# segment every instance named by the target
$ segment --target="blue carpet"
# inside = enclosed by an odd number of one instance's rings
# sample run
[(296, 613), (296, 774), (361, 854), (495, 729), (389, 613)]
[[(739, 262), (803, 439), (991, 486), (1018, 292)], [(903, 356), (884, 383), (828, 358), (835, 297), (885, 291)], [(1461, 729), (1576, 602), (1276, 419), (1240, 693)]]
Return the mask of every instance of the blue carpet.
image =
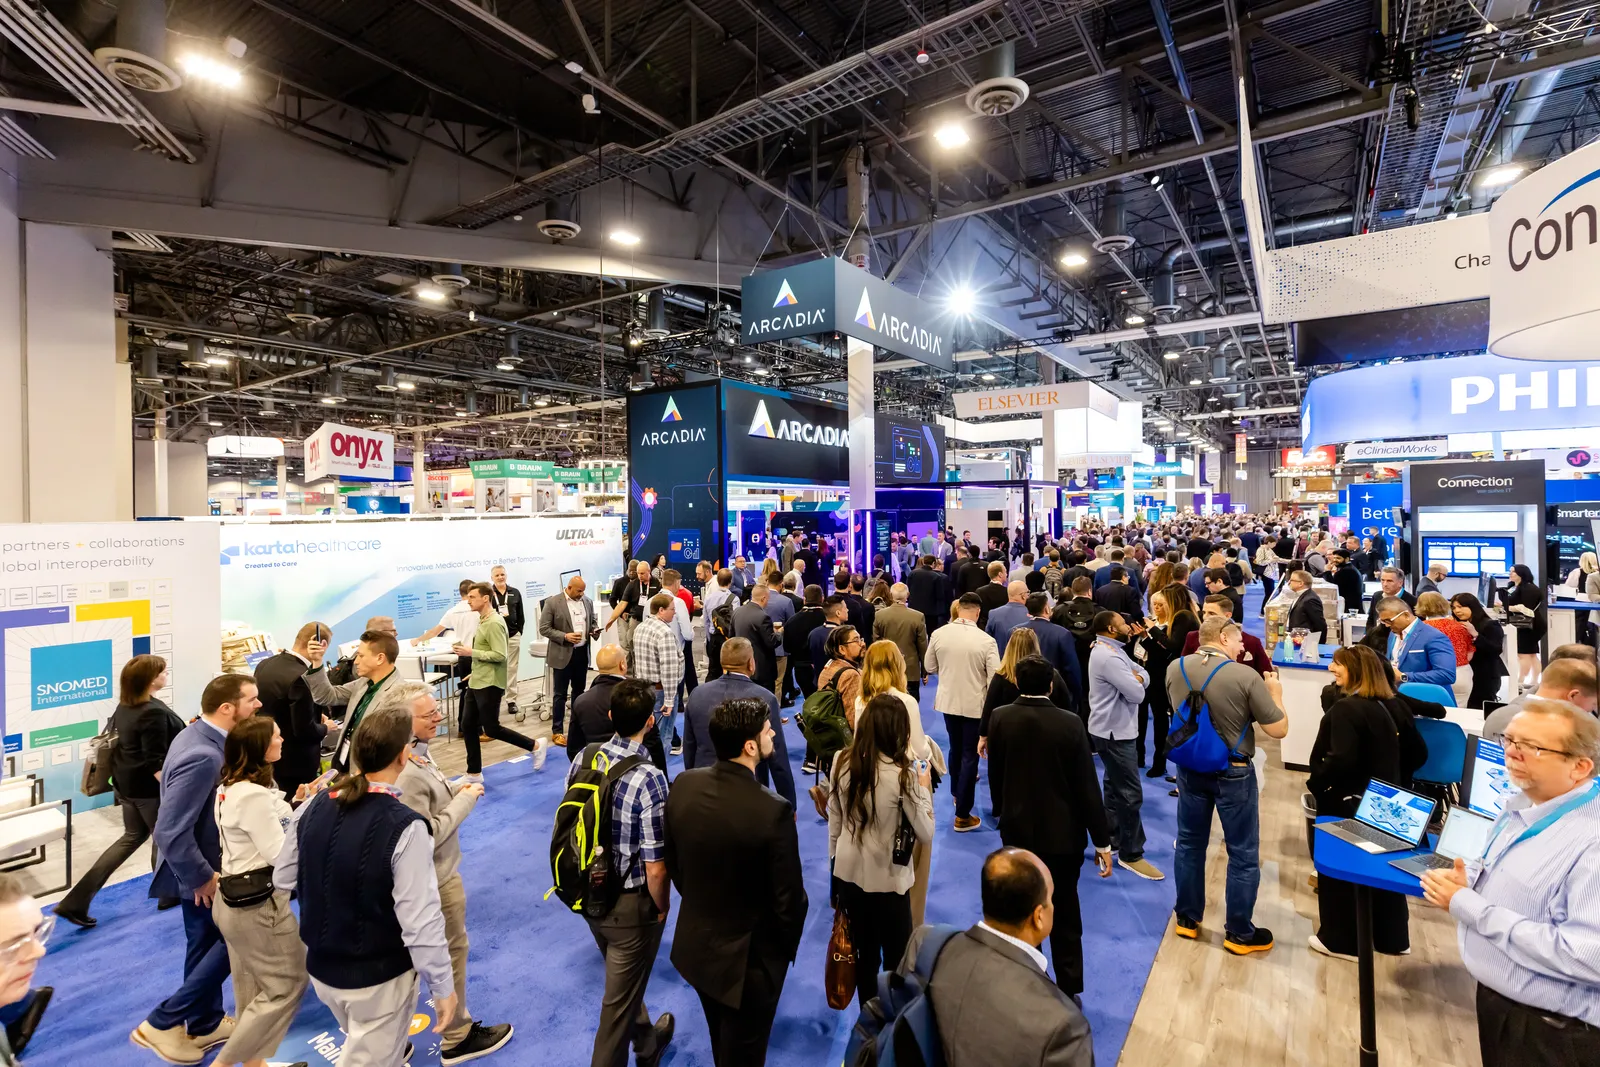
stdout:
[[(469, 1004), (480, 1021), (515, 1023), (518, 1035), (492, 1062), (510, 1065), (581, 1065), (589, 1061), (594, 1015), (603, 984), (603, 965), (584, 923), (553, 900), (547, 904), (549, 831), (566, 764), (559, 751), (540, 775), (526, 761), (487, 768), (488, 795), (461, 830), (471, 938)], [(178, 911), (156, 914), (144, 877), (109, 888), (94, 903), (99, 928), (83, 932), (62, 923), (35, 982), (55, 986), (55, 998), (27, 1054), (30, 1067), (156, 1063), (155, 1057), (128, 1044), (126, 1035), (180, 980), (184, 938)], [(1092, 1025), (1097, 1063), (1117, 1063), (1172, 906), (1172, 852), (1176, 804), (1163, 780), (1140, 779), (1144, 785), (1148, 858), (1170, 878), (1148, 883), (1121, 869), (1102, 881), (1089, 863), (1079, 883), (1085, 930), (1085, 1011)], [(839, 1063), (855, 1011), (832, 1012), (821, 989), (824, 952), (830, 928), (826, 826), (801, 795), (800, 844), (811, 907), (799, 956), (785, 987), (767, 1061), (775, 1067), (808, 1067)], [(989, 811), (986, 779), (977, 790), (985, 827), (959, 836), (952, 831), (953, 804), (947, 784), (935, 796), (938, 836), (933, 851), (927, 920), (968, 926), (979, 918), (978, 870), (983, 856), (1000, 845)], [(668, 929), (646, 998), (652, 1015), (670, 1011), (678, 1018), (677, 1038), (663, 1062), (668, 1067), (710, 1067), (709, 1041), (697, 998), (669, 963), (672, 929)], [(309, 992), (277, 1058), (322, 1067), (341, 1036), (326, 1008)], [(924, 723), (930, 736), (946, 746), (942, 717), (932, 712), (932, 685), (923, 692)], [(437, 1038), (419, 1035), (416, 1064), (437, 1064)], [(786, 729), (797, 775), (804, 744), (792, 722)], [(1259, 594), (1249, 606), (1251, 623)]]

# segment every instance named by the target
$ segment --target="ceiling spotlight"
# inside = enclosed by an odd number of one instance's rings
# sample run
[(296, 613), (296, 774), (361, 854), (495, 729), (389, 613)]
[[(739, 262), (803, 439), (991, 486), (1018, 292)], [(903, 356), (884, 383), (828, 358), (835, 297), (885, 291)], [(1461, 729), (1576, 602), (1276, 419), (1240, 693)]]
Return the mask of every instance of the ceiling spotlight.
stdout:
[(947, 298), (946, 305), (948, 310), (955, 314), (964, 316), (972, 314), (976, 301), (976, 295), (971, 288), (963, 284), (958, 286), (951, 290)]
[(1137, 313), (1130, 313), (1125, 318), (1125, 324), (1131, 327), (1143, 325), (1146, 321), (1144, 317)]
[(402, 391), (414, 391), (416, 387), (415, 383), (410, 381), (401, 381), (397, 383), (397, 388)]
[(596, 95), (592, 93), (584, 93), (581, 97), (581, 103), (584, 113), (590, 115), (596, 115), (600, 114)]
[(934, 137), (939, 146), (947, 150), (962, 147), (970, 142), (970, 136), (963, 124), (955, 122), (947, 122), (934, 130)]
[(1088, 264), (1089, 260), (1085, 254), (1076, 250), (1064, 252), (1060, 259), (1061, 266), (1071, 269), (1080, 269)]
[(448, 299), (448, 293), (443, 289), (433, 284), (421, 284), (414, 291), (414, 295), (422, 300), (434, 303), (441, 303)]
[(919, 46), (918, 50), (915, 56), (915, 60), (918, 65), (925, 65), (930, 62), (930, 57), (925, 47)]
[(1199, 386), (1203, 384), (1202, 380), (1198, 377), (1194, 377), (1189, 380), (1188, 384), (1191, 386)]
[(631, 247), (640, 244), (641, 240), (639, 235), (628, 229), (619, 228), (613, 230), (610, 235), (611, 240), (618, 244)]
[(514, 214), (512, 217), (513, 221), (519, 222), (523, 221), (523, 215), (519, 214)]
[(985, 373), (979, 376), (982, 381), (994, 381), (996, 376), (991, 373)]
[(534, 401), (534, 407), (546, 407), (550, 405), (551, 401), (551, 397), (547, 395), (542, 395)]
[(766, 377), (771, 374), (771, 370), (764, 366), (756, 368), (754, 372), (757, 376)]
[(1181, 349), (1169, 349), (1163, 352), (1163, 359), (1169, 361), (1175, 361), (1181, 358), (1183, 353)]
[(515, 370), (515, 365), (508, 362), (503, 359), (496, 363), (496, 369), (505, 372), (510, 372)]
[(1483, 173), (1479, 178), (1477, 183), (1480, 188), (1494, 188), (1510, 184), (1517, 180), (1526, 170), (1525, 166), (1518, 164), (1508, 164), (1491, 169)]
[(1149, 180), (1149, 187), (1159, 189), (1163, 183), (1163, 176), (1158, 172), (1150, 175)]
[(219, 367), (227, 366), (229, 363), (229, 359), (219, 356), (206, 356), (205, 363), (210, 366)]
[(230, 89), (238, 88), (242, 83), (242, 74), (236, 66), (206, 54), (195, 52), (184, 54), (178, 58), (178, 64), (191, 78), (223, 88)]
[(564, 65), (566, 70), (575, 75), (581, 75), (584, 70), (583, 66), (575, 60), (569, 60)]

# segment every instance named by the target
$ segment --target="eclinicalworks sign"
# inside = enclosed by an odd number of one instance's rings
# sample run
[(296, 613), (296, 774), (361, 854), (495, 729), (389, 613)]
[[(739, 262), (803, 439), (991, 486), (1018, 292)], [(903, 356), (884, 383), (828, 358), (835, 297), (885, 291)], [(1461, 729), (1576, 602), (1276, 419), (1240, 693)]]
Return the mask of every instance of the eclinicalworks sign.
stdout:
[(1362, 441), (1403, 432), (1408, 436), (1441, 436), (1457, 433), (1600, 425), (1600, 363), (1536, 362), (1485, 355), (1350, 369), (1318, 378), (1309, 383), (1302, 408), (1302, 443), (1304, 447)]

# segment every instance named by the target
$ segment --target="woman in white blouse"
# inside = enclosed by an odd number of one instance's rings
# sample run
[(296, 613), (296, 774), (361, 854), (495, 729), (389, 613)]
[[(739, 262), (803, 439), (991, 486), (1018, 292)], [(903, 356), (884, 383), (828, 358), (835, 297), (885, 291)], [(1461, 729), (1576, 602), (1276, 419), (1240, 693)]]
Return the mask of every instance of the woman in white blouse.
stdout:
[[(874, 696), (885, 694), (898, 698), (906, 707), (909, 723), (908, 760), (928, 760), (939, 774), (944, 774), (943, 756), (926, 736), (922, 725), (918, 701), (908, 693), (906, 668), (903, 654), (894, 642), (882, 639), (869, 646), (863, 660), (860, 686), (853, 710), (859, 731), (861, 714)], [(911, 901), (913, 928), (923, 924), (931, 860), (931, 839), (925, 843), (919, 839), (914, 849), (912, 862), (915, 878), (911, 891)]]
[(287, 889), (272, 891), (254, 903), (229, 903), (250, 900), (249, 886), (233, 876), (250, 874), (270, 887), (272, 867), (284, 843), (292, 811), (274, 784), (272, 765), (280, 757), (282, 735), (272, 717), (260, 716), (243, 720), (231, 730), (225, 742), (223, 771), (214, 804), (221, 845), (221, 885), (213, 906), (213, 917), (227, 946), (237, 1008), (235, 1029), (215, 1060), (214, 1067), (266, 1067), (266, 1057), (276, 1051), (291, 1024), (308, 981), (305, 948), (289, 905)]

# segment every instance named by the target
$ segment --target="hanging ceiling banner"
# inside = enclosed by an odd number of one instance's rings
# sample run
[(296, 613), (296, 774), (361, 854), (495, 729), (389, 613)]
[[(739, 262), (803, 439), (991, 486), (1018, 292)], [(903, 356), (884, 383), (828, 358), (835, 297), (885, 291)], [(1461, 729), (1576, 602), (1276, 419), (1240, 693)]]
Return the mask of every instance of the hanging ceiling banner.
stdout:
[(1586, 361), (1595, 355), (1594, 334), (1600, 323), (1600, 288), (1594, 281), (1600, 274), (1600, 142), (1576, 150), (1530, 174), (1502, 193), (1489, 213), (1492, 246), (1489, 350), (1497, 355), (1520, 360)]
[(951, 314), (936, 309), (916, 296), (837, 258), (809, 261), (787, 269), (759, 272), (746, 276), (741, 283), (741, 342), (745, 344), (830, 333), (844, 334), (945, 371), (955, 370)]
[(1444, 437), (1425, 440), (1418, 440), (1350, 443), (1344, 447), (1343, 463), (1375, 463), (1380, 462), (1443, 459), (1449, 456), (1448, 440)]
[(957, 392), (951, 395), (957, 419), (970, 419), (1009, 414), (1030, 414), (1063, 409), (1085, 409), (1115, 420), (1119, 417), (1119, 402), (1116, 396), (1090, 381), (1010, 388)]

